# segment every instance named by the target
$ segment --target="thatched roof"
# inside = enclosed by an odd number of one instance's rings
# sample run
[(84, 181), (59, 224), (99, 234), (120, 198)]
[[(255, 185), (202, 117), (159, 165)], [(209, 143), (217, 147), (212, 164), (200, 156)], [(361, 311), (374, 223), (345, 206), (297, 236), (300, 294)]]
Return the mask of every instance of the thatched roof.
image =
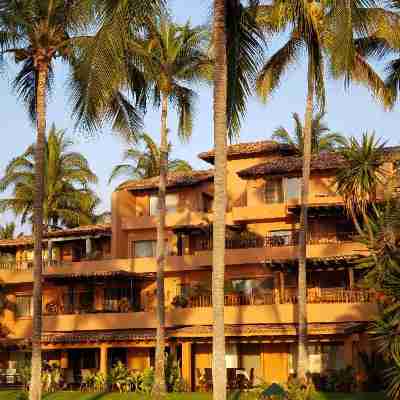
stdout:
[[(228, 146), (227, 153), (228, 159), (239, 158), (244, 158), (271, 154), (275, 153), (282, 154), (288, 154), (292, 155), (296, 153), (296, 149), (294, 147), (284, 144), (279, 143), (275, 141), (269, 140), (265, 140), (263, 141), (241, 143)], [(209, 151), (200, 153), (198, 157), (203, 160), (210, 163), (214, 163), (214, 149)]]
[[(167, 188), (191, 186), (198, 184), (205, 181), (209, 181), (213, 180), (214, 173), (212, 169), (208, 170), (200, 170), (182, 173), (169, 173), (167, 177)], [(138, 191), (156, 189), (158, 186), (159, 176), (141, 180), (134, 180), (128, 181), (124, 183), (119, 186), (118, 190)]]

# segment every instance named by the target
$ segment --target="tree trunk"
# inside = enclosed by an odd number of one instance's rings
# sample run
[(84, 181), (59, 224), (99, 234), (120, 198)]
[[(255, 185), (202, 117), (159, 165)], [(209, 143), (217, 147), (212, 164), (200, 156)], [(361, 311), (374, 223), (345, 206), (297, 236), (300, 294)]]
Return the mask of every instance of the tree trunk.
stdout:
[(226, 112), (227, 102), (227, 66), (225, 20), (225, 0), (214, 0), (214, 49), (215, 53), (214, 68), (214, 142), (215, 160), (214, 193), (213, 238), (213, 259), (212, 282), (213, 324), (213, 400), (226, 400), (226, 384), (227, 378), (226, 374), (225, 351), (224, 310), (225, 231), (225, 218), (227, 199), (226, 186), (227, 146), (227, 116)]
[(166, 194), (167, 167), (168, 163), (168, 132), (167, 127), (168, 99), (167, 95), (163, 93), (162, 98), (161, 131), (160, 156), (160, 170), (159, 181), (158, 204), (157, 235), (157, 275), (156, 279), (157, 287), (157, 324), (156, 343), (155, 366), (155, 382), (153, 390), (153, 398), (158, 399), (165, 397), (166, 390), (165, 379), (165, 316), (164, 283), (165, 257), (166, 248), (165, 241)]
[(305, 379), (308, 368), (307, 333), (308, 329), (307, 312), (307, 285), (306, 272), (307, 250), (308, 226), (308, 205), (310, 174), (311, 150), (312, 122), (313, 114), (314, 83), (311, 65), (311, 60), (310, 58), (308, 69), (308, 89), (305, 116), (305, 123), (303, 137), (303, 159), (301, 193), (301, 208), (300, 223), (299, 246), (298, 290), (298, 357), (297, 374), (300, 379)]
[(32, 350), (31, 375), (31, 380), (29, 396), (30, 400), (41, 400), (41, 372), (42, 362), (41, 345), (42, 323), (42, 248), (43, 226), (43, 210), (44, 188), (44, 154), (45, 142), (46, 120), (46, 89), (48, 73), (48, 68), (46, 64), (38, 67), (37, 98), (36, 108), (37, 116), (37, 136), (35, 148), (35, 186), (34, 197), (33, 220), (34, 250), (33, 291)]

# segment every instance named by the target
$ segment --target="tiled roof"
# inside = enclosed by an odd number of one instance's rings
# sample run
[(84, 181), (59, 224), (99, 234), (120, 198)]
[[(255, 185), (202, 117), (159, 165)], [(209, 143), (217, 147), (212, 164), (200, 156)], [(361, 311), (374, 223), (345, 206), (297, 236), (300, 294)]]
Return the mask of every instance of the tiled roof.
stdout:
[[(247, 168), (238, 172), (238, 175), (242, 178), (255, 178), (267, 175), (278, 175), (287, 173), (300, 172), (302, 169), (302, 165), (303, 161), (302, 157), (296, 156), (289, 156), (285, 157), (282, 157)], [(323, 171), (336, 169), (341, 166), (345, 165), (346, 161), (338, 153), (323, 153), (311, 157), (311, 171)]]
[[(269, 140), (262, 141), (241, 143), (228, 146), (227, 153), (228, 158), (243, 157), (261, 155), (274, 153), (285, 154), (295, 154), (296, 152), (295, 148), (289, 145), (279, 143), (275, 141)], [(209, 151), (200, 153), (198, 156), (201, 159), (208, 162), (213, 163), (215, 153), (213, 149)]]
[[(212, 180), (214, 173), (212, 169), (208, 170), (201, 170), (182, 173), (169, 173), (167, 177), (167, 187), (178, 187), (191, 186), (208, 180)], [(132, 180), (124, 183), (119, 186), (118, 190), (127, 190), (136, 191), (153, 189), (158, 188), (159, 176), (141, 180)]]
[[(245, 169), (238, 172), (238, 175), (242, 178), (255, 178), (267, 175), (277, 175), (296, 172), (301, 172), (303, 159), (299, 156), (290, 155), (292, 156), (283, 156)], [(311, 159), (311, 171), (323, 171), (334, 170), (342, 166), (346, 165), (346, 161), (341, 157), (339, 153), (329, 152), (324, 152), (317, 155), (313, 155)], [(400, 154), (400, 146), (392, 146), (390, 147), (386, 147), (383, 151), (383, 157), (388, 160), (395, 160), (399, 158)]]
[[(52, 238), (65, 237), (86, 235), (97, 234), (104, 234), (111, 233), (111, 224), (97, 224), (95, 225), (89, 225), (79, 226), (74, 228), (62, 229), (46, 232), (44, 234), (44, 238)], [(30, 245), (33, 244), (33, 238), (30, 234), (26, 236), (21, 236), (14, 239), (0, 239), (0, 247), (10, 247)]]

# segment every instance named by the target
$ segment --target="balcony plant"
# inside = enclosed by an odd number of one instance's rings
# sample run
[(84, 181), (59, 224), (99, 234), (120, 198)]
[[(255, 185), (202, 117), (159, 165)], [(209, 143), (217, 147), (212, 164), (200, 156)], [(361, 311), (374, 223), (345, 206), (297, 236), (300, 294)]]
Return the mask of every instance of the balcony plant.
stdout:
[(186, 296), (182, 295), (178, 295), (174, 297), (171, 303), (174, 307), (179, 308), (185, 308), (187, 307), (189, 303), (189, 299)]
[(118, 308), (119, 308), (119, 312), (124, 313), (126, 313), (130, 311), (131, 305), (128, 299), (129, 298), (124, 297), (119, 301)]

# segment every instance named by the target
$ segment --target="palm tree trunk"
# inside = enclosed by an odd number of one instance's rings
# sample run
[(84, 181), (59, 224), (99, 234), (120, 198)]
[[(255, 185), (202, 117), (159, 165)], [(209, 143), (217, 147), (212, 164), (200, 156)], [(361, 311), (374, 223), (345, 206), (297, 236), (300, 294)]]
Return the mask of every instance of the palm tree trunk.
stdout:
[(224, 288), (225, 256), (225, 218), (227, 199), (226, 186), (227, 146), (227, 116), (226, 112), (227, 96), (227, 66), (225, 20), (225, 0), (214, 0), (214, 49), (215, 53), (214, 68), (214, 140), (215, 162), (214, 187), (213, 243), (212, 297), (213, 309), (213, 400), (226, 400), (226, 383), (225, 342), (224, 319)]
[(29, 396), (30, 400), (41, 400), (41, 372), (42, 362), (41, 345), (42, 323), (42, 248), (43, 226), (43, 209), (44, 187), (44, 154), (45, 142), (46, 120), (46, 91), (48, 72), (48, 65), (40, 65), (38, 69), (37, 96), (36, 110), (37, 114), (37, 136), (35, 148), (35, 187), (33, 217), (34, 251), (33, 290), (33, 311), (31, 377), (30, 391)]
[(311, 147), (314, 88), (314, 82), (310, 56), (308, 70), (308, 89), (305, 116), (305, 122), (303, 138), (304, 147), (303, 150), (303, 164), (301, 192), (301, 211), (300, 222), (299, 245), (298, 291), (298, 357), (297, 374), (300, 379), (305, 379), (308, 368), (307, 335), (308, 328), (307, 313), (307, 287), (306, 270), (307, 248), (308, 226), (308, 204), (310, 175)]
[(159, 181), (158, 204), (157, 237), (157, 275), (156, 279), (157, 289), (157, 322), (156, 343), (155, 366), (155, 383), (153, 389), (153, 398), (159, 399), (165, 397), (166, 390), (165, 381), (165, 360), (164, 356), (165, 348), (165, 316), (164, 283), (165, 257), (165, 229), (166, 207), (166, 186), (168, 158), (168, 133), (167, 126), (168, 98), (166, 94), (162, 94), (161, 132), (160, 155), (160, 170)]

